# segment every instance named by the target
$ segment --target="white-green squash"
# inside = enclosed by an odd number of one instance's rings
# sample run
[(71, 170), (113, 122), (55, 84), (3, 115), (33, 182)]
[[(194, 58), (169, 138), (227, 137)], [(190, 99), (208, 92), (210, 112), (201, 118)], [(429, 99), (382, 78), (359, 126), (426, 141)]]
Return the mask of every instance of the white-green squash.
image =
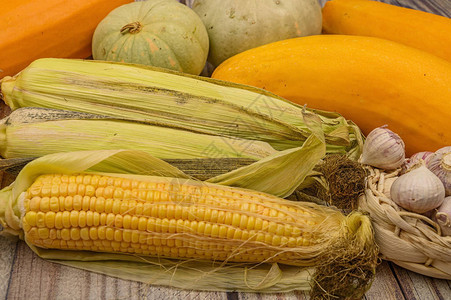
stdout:
[(318, 0), (195, 0), (191, 8), (199, 15), (207, 29), (210, 41), (210, 50), (208, 60), (212, 65), (217, 66), (226, 59), (236, 54), (255, 47), (280, 40), (297, 37), (317, 34), (321, 34), (322, 20), (321, 7)]
[(208, 34), (201, 20), (193, 10), (175, 0), (150, 0), (139, 2), (134, 2), (118, 7), (100, 22), (94, 33), (92, 46), (93, 58), (97, 60), (117, 61), (155, 66), (191, 74), (199, 75), (205, 66), (209, 47)]

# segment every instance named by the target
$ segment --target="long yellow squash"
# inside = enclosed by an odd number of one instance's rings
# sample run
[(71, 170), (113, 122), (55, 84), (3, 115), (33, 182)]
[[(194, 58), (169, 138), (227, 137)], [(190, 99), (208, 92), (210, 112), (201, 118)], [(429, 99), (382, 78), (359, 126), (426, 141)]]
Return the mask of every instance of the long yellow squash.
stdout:
[(387, 39), (429, 52), (445, 59), (451, 62), (451, 19), (441, 16), (425, 12), (374, 1), (366, 0), (335, 0), (326, 2), (323, 11), (323, 33), (354, 35), (371, 36)]
[(263, 88), (299, 104), (306, 104), (312, 108), (336, 111), (355, 122), (366, 135), (373, 128), (386, 124), (405, 140), (408, 155), (418, 151), (433, 150), (448, 145), (451, 140), (451, 133), (448, 129), (451, 118), (451, 63), (429, 53), (386, 40), (372, 37), (333, 35), (319, 35), (281, 41), (246, 51), (227, 60), (216, 69), (212, 77), (224, 80), (241, 83)]

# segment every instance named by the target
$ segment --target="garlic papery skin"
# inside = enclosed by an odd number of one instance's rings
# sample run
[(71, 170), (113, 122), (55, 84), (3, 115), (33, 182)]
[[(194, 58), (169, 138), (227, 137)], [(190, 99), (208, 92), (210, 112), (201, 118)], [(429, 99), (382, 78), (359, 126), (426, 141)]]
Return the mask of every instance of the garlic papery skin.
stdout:
[(363, 147), (360, 162), (371, 166), (386, 170), (391, 170), (396, 169), (402, 166), (405, 160), (405, 144), (399, 135), (384, 127), (378, 127), (370, 132), (367, 137)]
[(442, 182), (445, 188), (445, 192), (446, 196), (451, 196), (451, 146), (447, 146), (442, 148), (438, 150), (428, 159), (427, 164), (428, 169), (432, 171)]
[(391, 199), (401, 207), (409, 211), (421, 214), (429, 211), (440, 206), (443, 202), (445, 197), (445, 190), (443, 185), (439, 178), (426, 167), (424, 164), (399, 177), (392, 184), (390, 191)]
[(439, 207), (435, 216), (435, 221), (439, 224), (442, 231), (442, 235), (445, 236), (451, 236), (451, 196), (449, 196), (444, 199), (444, 201), (440, 207)]
[(428, 161), (433, 154), (434, 156), (434, 152), (428, 151), (421, 151), (423, 152), (418, 152), (414, 154), (410, 157), (406, 159), (402, 167), (402, 172), (403, 174), (409, 171), (410, 171), (411, 168), (417, 164), (422, 160), (427, 164)]

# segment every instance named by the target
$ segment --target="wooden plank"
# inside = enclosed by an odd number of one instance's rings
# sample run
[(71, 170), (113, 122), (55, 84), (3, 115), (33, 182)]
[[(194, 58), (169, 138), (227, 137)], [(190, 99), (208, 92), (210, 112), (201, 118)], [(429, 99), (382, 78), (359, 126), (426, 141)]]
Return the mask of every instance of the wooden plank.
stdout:
[(180, 290), (166, 287), (156, 286), (152, 286), (147, 284), (124, 280), (90, 272), (49, 262), (40, 258), (33, 252), (28, 247), (22, 240), (18, 244), (16, 255), (14, 262), (12, 275), (6, 297), (9, 299), (168, 299), (172, 298), (183, 299), (208, 299), (227, 300), (227, 293), (223, 292), (204, 292), (185, 290)]
[(0, 236), (0, 296), (1, 299), (5, 299), (7, 294), (10, 281), (12, 273), (13, 264), (15, 257), (16, 248), (19, 240)]
[(282, 300), (305, 300), (310, 299), (308, 292), (302, 291), (293, 291), (295, 292), (279, 293), (228, 293), (228, 300), (275, 300), (273, 299)]
[(402, 291), (398, 284), (397, 280), (392, 271), (387, 261), (383, 261), (377, 268), (376, 277), (369, 291), (365, 295), (365, 299), (369, 300), (392, 299), (400, 300), (405, 299)]
[(394, 273), (398, 280), (401, 290), (402, 288), (403, 293), (407, 299), (416, 299), (420, 300), (424, 299), (439, 300), (447, 300), (451, 299), (451, 281), (438, 279), (422, 275), (405, 269), (394, 264), (392, 264), (392, 268)]
[[(451, 17), (451, 0), (374, 0), (376, 1), (394, 5), (418, 10), (436, 14), (442, 16)], [(319, 0), (320, 4), (323, 6), (329, 0)]]
[[(6, 297), (9, 284), (11, 276), (15, 254), (18, 242), (17, 238), (8, 237), (0, 236), (0, 266), (1, 264), (0, 273), (0, 298), (4, 298)], [(10, 184), (14, 178), (13, 176), (0, 172), (0, 182), (2, 188)], [(4, 110), (0, 110), (0, 118), (1, 116), (1, 112)]]
[[(14, 262), (12, 278), (9, 287), (7, 298), (14, 299), (139, 299), (166, 299), (170, 298), (193, 299), (223, 299), (231, 300), (235, 299), (246, 300), (259, 299), (263, 300), (276, 299), (284, 300), (299, 299), (309, 299), (308, 293), (303, 291), (273, 294), (204, 292), (181, 290), (157, 286), (153, 286), (135, 282), (122, 280), (52, 263), (39, 258), (30, 250), (24, 242), (20, 242), (17, 251), (17, 256)], [(410, 293), (405, 289), (406, 298), (403, 293), (387, 262), (383, 262), (378, 268), (376, 278), (371, 288), (366, 294), (365, 299), (369, 300), (388, 299), (444, 299), (451, 294), (450, 290), (449, 281), (432, 279), (398, 268), (398, 273), (410, 273), (410, 289), (413, 283), (417, 284), (425, 279), (431, 281), (431, 286), (434, 290), (417, 287), (416, 293)]]
[(451, 1), (447, 0), (377, 0), (377, 1), (395, 5), (408, 8), (419, 10), (440, 15), (451, 18)]

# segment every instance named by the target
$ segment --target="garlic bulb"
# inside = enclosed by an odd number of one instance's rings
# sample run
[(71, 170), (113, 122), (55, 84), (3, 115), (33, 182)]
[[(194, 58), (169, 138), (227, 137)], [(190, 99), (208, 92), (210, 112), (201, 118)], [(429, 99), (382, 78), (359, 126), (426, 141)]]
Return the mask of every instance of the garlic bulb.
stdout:
[(442, 230), (442, 235), (447, 236), (451, 236), (451, 196), (447, 196), (444, 200), (443, 204), (439, 207), (435, 216), (436, 221), (440, 226)]
[(380, 127), (371, 131), (368, 135), (363, 147), (362, 154), (360, 161), (362, 163), (386, 170), (395, 169), (401, 167), (405, 160), (405, 145), (402, 139), (395, 133), (384, 127)]
[(410, 171), (411, 168), (418, 164), (422, 159), (426, 164), (429, 159), (434, 153), (434, 152), (427, 151), (424, 151), (413, 154), (410, 158), (408, 158), (406, 159), (402, 167), (402, 173), (406, 173), (406, 172)]
[(390, 191), (391, 199), (401, 207), (412, 212), (419, 213), (424, 213), (438, 207), (443, 203), (445, 196), (445, 190), (443, 185), (439, 178), (428, 169), (423, 163), (422, 165), (405, 174), (402, 175), (395, 180), (391, 187)]
[(428, 160), (426, 165), (442, 182), (445, 188), (446, 197), (451, 195), (451, 146), (447, 146), (440, 149), (435, 152)]

